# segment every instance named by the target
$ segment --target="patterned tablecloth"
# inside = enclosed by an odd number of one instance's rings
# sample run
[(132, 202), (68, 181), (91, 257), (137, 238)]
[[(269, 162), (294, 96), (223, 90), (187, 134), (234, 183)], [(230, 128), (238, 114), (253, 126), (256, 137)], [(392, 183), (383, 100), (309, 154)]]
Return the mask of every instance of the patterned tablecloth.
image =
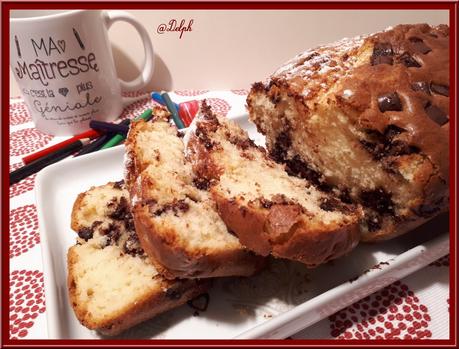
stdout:
[[(335, 338), (358, 339), (410, 338), (417, 339), (449, 339), (449, 256), (446, 256), (417, 272), (387, 287), (295, 335), (291, 338), (309, 338), (320, 339)], [(43, 286), (43, 273), (38, 225), (34, 196), (34, 175), (10, 187), (10, 319), (10, 337), (17, 339), (30, 339), (47, 338), (46, 309)], [(35, 129), (22, 99), (19, 97), (10, 99), (10, 172), (20, 166), (22, 156), (63, 140), (63, 137), (55, 137), (44, 134)], [(176, 91), (170, 95), (173, 100), (179, 102), (191, 99), (201, 99), (206, 98), (215, 111), (228, 116), (242, 114), (245, 110), (246, 90), (219, 91), (189, 91)], [(153, 103), (148, 99), (136, 102), (125, 109), (122, 118), (136, 116)]]

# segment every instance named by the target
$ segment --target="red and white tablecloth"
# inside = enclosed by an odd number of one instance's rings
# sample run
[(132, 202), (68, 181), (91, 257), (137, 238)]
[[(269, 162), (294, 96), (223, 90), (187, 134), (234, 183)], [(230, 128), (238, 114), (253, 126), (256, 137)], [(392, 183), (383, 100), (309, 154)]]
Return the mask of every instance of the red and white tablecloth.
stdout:
[[(322, 339), (335, 338), (358, 339), (405, 339), (449, 339), (449, 255), (421, 270), (387, 287), (295, 335), (291, 338), (307, 338)], [(41, 256), (40, 241), (34, 195), (34, 175), (24, 180), (10, 187), (10, 309), (10, 337), (17, 339), (38, 339), (47, 338), (46, 309), (43, 286), (43, 270)], [(63, 138), (46, 135), (35, 129), (22, 99), (19, 97), (10, 99), (10, 172), (20, 166), (22, 156), (63, 140)], [(215, 111), (228, 116), (239, 115), (245, 111), (246, 90), (217, 91), (195, 90), (176, 91), (170, 95), (172, 99), (179, 102), (191, 99), (201, 99), (206, 98)], [(148, 99), (136, 102), (125, 109), (122, 117), (132, 117), (138, 115), (153, 103)]]

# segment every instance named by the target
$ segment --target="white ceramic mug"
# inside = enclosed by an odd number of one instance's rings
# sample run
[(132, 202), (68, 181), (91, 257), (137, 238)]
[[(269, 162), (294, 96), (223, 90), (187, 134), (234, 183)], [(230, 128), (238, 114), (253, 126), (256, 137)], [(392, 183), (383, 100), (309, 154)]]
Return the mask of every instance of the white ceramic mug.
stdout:
[[(154, 51), (146, 29), (130, 14), (124, 11), (78, 10), (68, 11), (19, 10), (11, 12), (10, 21), (10, 65), (37, 129), (49, 134), (58, 135), (72, 135), (80, 133), (88, 129), (89, 121), (93, 119), (108, 121), (114, 120), (121, 114), (124, 104), (121, 92), (141, 89), (151, 80), (154, 68)], [(135, 80), (128, 82), (121, 80), (117, 76), (108, 34), (108, 30), (115, 21), (125, 21), (133, 25), (140, 35), (143, 42), (145, 58), (141, 74)]]

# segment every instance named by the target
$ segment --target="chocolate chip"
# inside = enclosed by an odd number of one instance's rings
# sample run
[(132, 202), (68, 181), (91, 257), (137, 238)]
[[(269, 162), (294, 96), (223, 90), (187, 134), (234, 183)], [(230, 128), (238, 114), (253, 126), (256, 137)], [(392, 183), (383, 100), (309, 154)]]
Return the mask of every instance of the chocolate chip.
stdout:
[(152, 211), (153, 207), (150, 207), (150, 212), (155, 216), (159, 216), (163, 214), (165, 211), (166, 213), (166, 209), (168, 209), (168, 206), (164, 207), (163, 207)]
[(375, 159), (379, 159), (383, 157), (383, 152), (384, 146), (365, 140), (360, 140), (360, 143), (364, 148), (366, 150), (370, 153), (372, 154)]
[(403, 64), (407, 67), (415, 67), (417, 68), (421, 67), (421, 64), (414, 59), (409, 53), (405, 52), (399, 58), (398, 56), (398, 61)]
[(194, 178), (193, 181), (194, 186), (199, 189), (202, 190), (208, 190), (210, 186), (210, 182), (208, 179), (204, 178)]
[(364, 131), (368, 137), (369, 141), (382, 143), (385, 142), (385, 135), (377, 130), (371, 129), (364, 129)]
[(99, 230), (100, 235), (108, 237), (107, 238), (107, 245), (111, 245), (117, 242), (121, 234), (120, 229), (118, 225), (114, 223), (110, 223), (107, 227), (104, 228)]
[(437, 94), (443, 95), (444, 96), (449, 97), (449, 86), (439, 84), (431, 83), (430, 87), (431, 91)]
[(389, 56), (372, 56), (371, 59), (371, 65), (375, 65), (384, 64), (393, 65), (393, 57)]
[(306, 179), (314, 185), (320, 185), (323, 181), (320, 174), (309, 166), (308, 164), (301, 160), (301, 159), (297, 154), (293, 158), (286, 161), (286, 169), (288, 174), (300, 177)]
[(273, 203), (273, 202), (264, 198), (261, 198), (260, 201), (261, 204), (263, 208), (264, 208), (268, 209), (272, 207)]
[(428, 102), (425, 107), (425, 111), (429, 118), (441, 126), (447, 123), (448, 123), (449, 119), (447, 114), (441, 109), (434, 105), (433, 105), (429, 102)]
[(360, 142), (365, 149), (373, 155), (374, 159), (379, 160), (385, 157), (390, 156), (398, 156), (411, 154), (420, 152), (420, 149), (417, 147), (400, 140), (394, 140), (395, 136), (405, 131), (405, 130), (395, 125), (389, 125), (384, 132), (383, 138), (379, 137), (372, 141), (360, 140)]
[(114, 223), (110, 223), (109, 225), (104, 228), (99, 230), (100, 235), (104, 236), (108, 234), (113, 227), (114, 225)]
[(287, 152), (291, 145), (292, 144), (290, 136), (290, 131), (288, 130), (283, 130), (276, 138), (276, 139), (271, 155), (275, 161), (281, 162), (285, 161), (285, 160), (287, 156)]
[(252, 84), (251, 89), (255, 92), (264, 92), (265, 90), (265, 85), (261, 82), (256, 82)]
[(207, 150), (211, 150), (213, 148), (214, 144), (215, 143), (208, 141), (210, 142), (205, 142), (205, 143), (204, 145)]
[(182, 292), (180, 290), (172, 288), (168, 288), (166, 292), (166, 297), (172, 300), (179, 300), (182, 296)]
[(135, 232), (131, 232), (129, 236), (125, 242), (123, 247), (125, 253), (130, 255), (134, 257), (138, 255), (142, 255), (144, 252), (140, 245), (140, 243), (138, 237)]
[(127, 199), (123, 196), (119, 198), (121, 199), (120, 200), (114, 211), (108, 215), (108, 217), (117, 220), (124, 220), (126, 216), (130, 215), (129, 206)]
[(191, 300), (187, 301), (187, 305), (194, 309), (198, 311), (206, 311), (208, 307), (210, 299), (210, 297), (208, 293), (204, 293)]
[(318, 52), (314, 52), (310, 54), (305, 58), (305, 61), (308, 61), (315, 57), (319, 56), (319, 53)]
[(385, 148), (388, 142), (387, 138), (380, 132), (376, 130), (370, 129), (366, 129), (365, 132), (368, 138), (360, 140), (360, 144), (370, 153), (371, 153), (376, 160), (383, 158), (385, 153)]
[(180, 211), (185, 212), (189, 210), (189, 204), (187, 203), (183, 200), (179, 200), (176, 205), (175, 208)]
[(195, 132), (195, 134), (197, 137), (200, 143), (204, 145), (205, 148), (209, 151), (213, 149), (218, 145), (216, 142), (212, 141), (210, 137), (209, 138), (209, 133), (212, 133), (216, 131), (218, 127), (218, 121), (216, 118), (213, 120), (209, 120), (205, 122), (200, 122), (197, 124), (197, 128)]
[(384, 190), (383, 188), (378, 188), (374, 190), (362, 191), (360, 194), (360, 199), (363, 205), (372, 209), (381, 214), (394, 214), (394, 205), (392, 201), (392, 195)]
[(87, 227), (82, 227), (77, 233), (80, 238), (85, 240), (86, 241), (87, 241), (93, 237), (93, 231), (91, 228)]
[(162, 214), (172, 210), (173, 211), (175, 216), (178, 216), (179, 211), (180, 212), (185, 212), (189, 210), (189, 204), (185, 202), (185, 199), (177, 200), (174, 199), (174, 201), (170, 203), (165, 204), (164, 206), (154, 211), (153, 210), (153, 215), (158, 216), (162, 215)]
[(423, 54), (426, 54), (433, 50), (425, 44), (423, 40), (417, 37), (413, 37), (409, 38), (409, 40), (411, 43), (414, 50)]
[(333, 211), (337, 210), (337, 205), (338, 200), (330, 198), (324, 198), (321, 200), (320, 207), (321, 209), (325, 211)]
[(419, 148), (415, 146), (407, 144), (406, 142), (400, 141), (399, 140), (390, 143), (390, 146), (388, 146), (385, 155), (388, 156), (396, 156), (407, 155), (417, 153), (421, 152)]
[(420, 82), (415, 82), (411, 84), (411, 87), (413, 91), (419, 91), (426, 92), (424, 93), (431, 95), (429, 85), (427, 82), (419, 81)]
[(392, 111), (402, 111), (402, 104), (400, 99), (397, 93), (396, 92), (383, 95), (378, 97), (378, 105), (381, 112)]
[(405, 132), (406, 130), (397, 126), (393, 124), (391, 124), (387, 126), (384, 131), (384, 137), (389, 140), (392, 140), (393, 138), (401, 133)]
[(373, 213), (367, 212), (365, 216), (365, 221), (364, 221), (367, 227), (369, 232), (373, 232), (378, 230), (381, 229), (382, 225), (382, 220), (380, 215)]
[(371, 65), (387, 64), (392, 65), (393, 63), (393, 56), (394, 54), (392, 46), (390, 43), (376, 43), (373, 49), (373, 53), (371, 57)]
[(122, 189), (124, 185), (124, 180), (119, 180), (121, 181), (118, 181), (113, 184), (113, 188), (118, 189)]
[(339, 195), (340, 200), (344, 203), (349, 204), (353, 204), (353, 201), (351, 197), (349, 189), (346, 188), (342, 190), (341, 191)]
[(211, 106), (207, 105), (205, 100), (204, 99), (201, 105), (201, 113), (206, 121), (204, 126), (208, 133), (209, 132), (215, 132), (218, 128), (220, 124), (217, 117), (213, 112)]
[(132, 215), (130, 217), (124, 220), (125, 227), (127, 231), (133, 231), (135, 230), (135, 226), (134, 221)]
[(277, 162), (284, 163), (286, 166), (286, 170), (289, 175), (295, 176), (306, 179), (313, 184), (316, 185), (319, 190), (326, 192), (330, 192), (333, 188), (325, 182), (321, 174), (316, 171), (309, 166), (296, 154), (292, 159), (287, 159), (287, 151), (291, 144), (291, 140), (289, 135), (285, 132), (279, 134), (276, 140), (274, 148), (270, 155)]
[(118, 225), (110, 224), (108, 231), (105, 235), (108, 237), (108, 243), (109, 245), (113, 245), (117, 243), (121, 235), (121, 233)]
[(339, 211), (346, 214), (350, 213), (352, 209), (356, 209), (354, 205), (348, 205), (344, 203), (339, 199), (335, 197), (329, 197), (327, 198), (322, 198), (321, 201), (320, 208), (325, 211)]
[(206, 100), (201, 101), (201, 114), (205, 117), (203, 118), (212, 122), (210, 123), (211, 124), (207, 123), (205, 124), (209, 124), (205, 126), (209, 127), (215, 131), (219, 124), (219, 122), (215, 114), (214, 114), (210, 105), (208, 105)]
[(386, 42), (379, 42), (375, 44), (373, 50), (373, 55), (378, 56), (391, 56), (394, 54), (393, 49), (391, 44)]
[(159, 216), (168, 211), (168, 209), (169, 211), (171, 207), (170, 205), (166, 205), (154, 211), (153, 214), (155, 216)]

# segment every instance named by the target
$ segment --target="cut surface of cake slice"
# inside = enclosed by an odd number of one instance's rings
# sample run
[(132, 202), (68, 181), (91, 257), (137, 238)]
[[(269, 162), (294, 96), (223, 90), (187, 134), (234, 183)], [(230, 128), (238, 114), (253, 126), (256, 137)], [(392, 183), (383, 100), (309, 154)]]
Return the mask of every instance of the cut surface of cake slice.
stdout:
[(70, 302), (79, 321), (88, 328), (106, 335), (116, 335), (133, 326), (167, 310), (174, 308), (199, 295), (207, 290), (210, 282), (195, 280), (168, 280), (162, 277), (143, 252), (136, 235), (128, 203), (128, 194), (122, 182), (112, 182), (105, 185), (94, 187), (79, 195), (74, 205), (72, 213), (71, 226), (78, 234), (77, 244), (68, 250), (68, 287)]
[(278, 69), (265, 83), (255, 83), (246, 99), (251, 119), (257, 126), (258, 131), (266, 136), (267, 147), (271, 156), (277, 161), (285, 164), (290, 173), (310, 180), (326, 191), (338, 191), (344, 201), (360, 204), (366, 212), (361, 224), (362, 240), (372, 241), (389, 239), (410, 230), (449, 208), (449, 29), (445, 24), (434, 28), (424, 24), (412, 25), (400, 25), (379, 33), (340, 41), (301, 53)]
[(200, 278), (230, 276), (249, 276), (262, 267), (263, 259), (245, 248), (228, 229), (217, 213), (215, 204), (207, 191), (202, 189), (202, 183), (193, 181), (191, 167), (185, 160), (183, 141), (177, 133), (177, 129), (167, 121), (167, 115), (156, 112), (153, 122), (138, 121), (132, 125), (126, 143), (126, 171), (125, 176), (131, 199), (131, 204), (136, 230), (143, 248), (161, 274), (167, 278)]
[(245, 246), (263, 256), (271, 254), (276, 257), (286, 258), (299, 261), (309, 266), (315, 266), (342, 255), (354, 248), (359, 240), (358, 223), (361, 213), (358, 207), (345, 204), (331, 195), (322, 193), (306, 180), (290, 176), (286, 173), (283, 165), (278, 164), (268, 157), (264, 149), (256, 146), (238, 125), (214, 114), (209, 106), (202, 104), (201, 114), (196, 122), (196, 128), (190, 137), (187, 147), (188, 157), (192, 164), (196, 182), (206, 184), (217, 205), (219, 213), (223, 220)]

